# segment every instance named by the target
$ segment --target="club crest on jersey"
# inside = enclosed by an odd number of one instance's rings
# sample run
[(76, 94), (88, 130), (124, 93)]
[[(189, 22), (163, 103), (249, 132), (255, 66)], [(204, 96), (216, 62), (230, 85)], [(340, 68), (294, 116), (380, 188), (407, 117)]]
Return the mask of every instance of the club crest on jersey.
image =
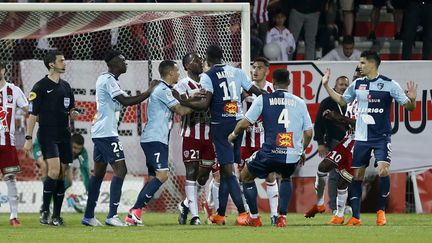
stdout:
[(7, 102), (9, 103), (13, 103), (13, 95), (7, 95)]
[(384, 83), (378, 83), (377, 86), (379, 90), (382, 90), (384, 86)]
[(293, 137), (293, 132), (287, 132), (283, 133), (278, 133), (277, 136), (276, 141), (276, 145), (280, 147), (293, 148), (294, 148)]
[(69, 107), (70, 103), (70, 98), (66, 97), (64, 99), (64, 107), (67, 108)]
[(224, 109), (225, 113), (232, 114), (237, 114), (238, 110), (238, 107), (237, 102), (230, 102), (225, 104)]
[(187, 150), (186, 149), (183, 153), (184, 157), (187, 158), (189, 157), (189, 151)]
[(35, 92), (30, 92), (28, 100), (31, 101), (35, 99), (36, 99), (37, 95)]
[(0, 108), (0, 131), (3, 130), (8, 131), (7, 116), (8, 112), (1, 107)]

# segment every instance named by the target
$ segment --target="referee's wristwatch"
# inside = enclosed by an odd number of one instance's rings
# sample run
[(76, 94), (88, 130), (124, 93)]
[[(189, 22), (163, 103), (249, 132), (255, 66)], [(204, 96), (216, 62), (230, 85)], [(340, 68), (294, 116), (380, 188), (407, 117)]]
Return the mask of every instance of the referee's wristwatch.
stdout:
[(28, 135), (26, 135), (25, 138), (25, 140), (32, 140), (32, 136)]

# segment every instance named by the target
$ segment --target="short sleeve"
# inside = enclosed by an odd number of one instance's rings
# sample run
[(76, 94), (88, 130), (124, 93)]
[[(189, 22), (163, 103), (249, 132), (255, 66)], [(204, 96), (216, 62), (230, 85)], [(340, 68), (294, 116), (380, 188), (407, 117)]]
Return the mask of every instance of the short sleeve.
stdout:
[(249, 91), (253, 85), (253, 84), (249, 78), (248, 77), (243, 70), (239, 69), (237, 71), (237, 77), (241, 83), (241, 86), (244, 90)]
[(28, 103), (27, 99), (24, 94), (20, 88), (15, 86), (14, 89), (15, 89), (16, 97), (17, 97), (16, 99), (16, 103), (19, 108), (22, 108), (28, 106), (29, 103)]
[(307, 107), (307, 106), (303, 101), (303, 131), (307, 131), (308, 130), (313, 129), (312, 121), (311, 120)]
[(356, 94), (355, 89), (356, 81), (355, 81), (351, 83), (345, 91), (342, 97), (344, 99), (346, 103), (350, 103), (351, 102), (356, 98)]
[(392, 86), (392, 87), (390, 91), (391, 96), (396, 100), (399, 104), (404, 105), (408, 102), (409, 98), (407, 97), (405, 93), (397, 82), (393, 81), (391, 82)]
[(200, 78), (200, 83), (203, 89), (207, 90), (209, 92), (213, 93), (214, 91), (211, 79), (210, 78), (207, 74), (202, 74)]
[(41, 102), (42, 90), (40, 86), (40, 84), (38, 81), (33, 87), (29, 95), (28, 102), (29, 100), (29, 109), (28, 109), (31, 114), (36, 116), (39, 114), (41, 106)]
[(111, 98), (116, 98), (114, 97), (118, 96), (122, 94), (125, 95), (126, 93), (122, 90), (121, 89), (117, 82), (114, 78), (111, 77), (107, 79), (106, 87), (107, 91), (109, 94)]
[(254, 123), (257, 121), (260, 116), (262, 112), (263, 106), (263, 99), (262, 95), (260, 95), (254, 100), (251, 106), (247, 112), (246, 111), (245, 117), (249, 122), (253, 124)]
[(162, 88), (157, 91), (156, 92), (155, 94), (160, 101), (170, 108), (180, 103), (179, 102), (177, 99), (174, 98), (174, 97), (171, 90), (167, 86), (166, 88)]

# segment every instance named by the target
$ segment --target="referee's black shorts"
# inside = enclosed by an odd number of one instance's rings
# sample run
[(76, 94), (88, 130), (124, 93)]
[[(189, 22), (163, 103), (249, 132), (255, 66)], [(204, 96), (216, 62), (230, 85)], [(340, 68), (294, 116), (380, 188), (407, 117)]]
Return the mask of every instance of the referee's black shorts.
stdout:
[(72, 156), (71, 135), (69, 130), (66, 128), (40, 127), (37, 133), (37, 135), (43, 157), (45, 160), (53, 158), (59, 158), (61, 163), (68, 164), (73, 162)]

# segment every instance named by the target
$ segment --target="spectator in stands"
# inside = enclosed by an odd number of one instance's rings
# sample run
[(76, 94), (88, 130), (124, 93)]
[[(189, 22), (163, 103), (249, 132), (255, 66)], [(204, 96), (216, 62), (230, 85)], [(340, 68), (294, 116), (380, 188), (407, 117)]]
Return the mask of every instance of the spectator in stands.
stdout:
[(290, 13), (289, 20), (289, 28), (292, 32), (295, 40), (298, 42), (301, 30), (304, 26), (305, 46), (305, 60), (315, 60), (315, 39), (317, 34), (318, 28), (318, 24), (320, 12), (324, 7), (326, 0), (304, 0), (302, 1), (293, 1), (292, 6), (293, 7)]
[[(406, 7), (406, 3), (410, 0), (391, 0), (391, 3), (394, 8), (393, 12), (396, 31), (394, 38), (396, 40), (401, 40), (401, 31), (403, 15), (403, 12)], [(385, 5), (386, 5), (387, 0), (373, 0), (373, 8), (371, 14), (371, 30), (368, 37), (368, 40), (376, 40), (376, 29), (379, 22), (381, 8)]]
[(286, 27), (285, 23), (287, 18), (284, 12), (280, 9), (275, 12), (272, 22), (272, 28), (267, 32), (266, 43), (270, 43), (273, 42), (278, 44), (280, 48), (280, 57), (275, 60), (282, 61), (287, 61), (290, 59), (289, 57), (294, 51), (296, 47), (296, 42), (293, 35)]
[(423, 26), (423, 30), (424, 34), (423, 37), (422, 60), (428, 60), (432, 58), (432, 0), (409, 0), (405, 13), (404, 26), (404, 31), (402, 35), (403, 39), (402, 54), (402, 59), (407, 60), (411, 59), (412, 48), (414, 44), (416, 36), (416, 31), (419, 24)]
[(359, 50), (355, 49), (355, 45), (354, 38), (351, 36), (345, 36), (342, 42), (342, 46), (335, 48), (325, 55), (321, 60), (334, 61), (356, 61), (360, 60), (360, 56), (361, 52)]

